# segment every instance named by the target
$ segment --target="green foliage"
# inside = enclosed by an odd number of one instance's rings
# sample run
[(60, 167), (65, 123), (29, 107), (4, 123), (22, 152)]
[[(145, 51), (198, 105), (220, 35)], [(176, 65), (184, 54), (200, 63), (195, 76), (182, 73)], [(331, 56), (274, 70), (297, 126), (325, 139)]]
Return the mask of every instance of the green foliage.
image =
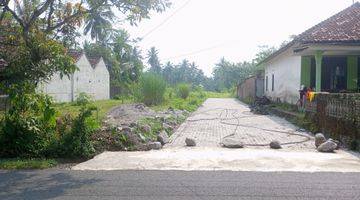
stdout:
[(30, 157), (34, 156), (37, 157), (43, 155), (47, 147), (54, 138), (55, 128), (55, 111), (51, 106), (51, 99), (47, 96), (40, 94), (11, 94), (9, 98), (11, 106), (1, 123), (0, 130), (0, 156), (5, 157)]
[(81, 92), (77, 97), (75, 101), (75, 105), (80, 106), (84, 106), (92, 102), (93, 101), (91, 96), (84, 92)]
[(178, 84), (177, 87), (177, 92), (179, 97), (184, 99), (188, 98), (188, 97), (190, 93), (190, 85), (185, 83), (180, 83), (182, 84)]
[(162, 77), (161, 76), (149, 73), (145, 73), (147, 74), (144, 74), (140, 81), (140, 86), (141, 98), (142, 102), (146, 104), (147, 105), (157, 105), (163, 102), (164, 98), (164, 94), (166, 89), (166, 84)]
[(357, 140), (353, 140), (352, 142), (351, 140), (350, 146), (350, 150), (356, 151), (357, 149), (358, 151), (360, 146), (358, 141)]
[(45, 169), (53, 167), (57, 165), (57, 161), (52, 159), (22, 159), (16, 158), (14, 159), (0, 159), (0, 169), (7, 170), (26, 169)]
[(95, 106), (83, 106), (80, 110), (79, 115), (75, 119), (71, 120), (70, 127), (68, 123), (63, 123), (62, 126), (63, 126), (59, 141), (52, 145), (52, 149), (50, 149), (50, 153), (55, 153), (56, 155), (61, 157), (88, 158), (94, 155), (95, 150), (91, 141), (91, 136), (94, 132), (99, 126), (98, 122), (92, 116), (93, 111), (97, 109)]
[(148, 64), (150, 65), (150, 69), (149, 72), (156, 74), (161, 74), (162, 71), (161, 66), (158, 55), (158, 51), (155, 47), (151, 47), (151, 48), (148, 52), (147, 56), (148, 60)]

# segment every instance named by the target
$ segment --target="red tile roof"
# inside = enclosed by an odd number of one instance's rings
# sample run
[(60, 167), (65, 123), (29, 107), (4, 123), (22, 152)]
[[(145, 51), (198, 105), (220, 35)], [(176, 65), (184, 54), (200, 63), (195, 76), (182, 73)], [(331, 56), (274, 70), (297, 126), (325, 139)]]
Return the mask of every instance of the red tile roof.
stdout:
[(76, 63), (80, 58), (84, 53), (82, 52), (84, 51), (75, 50), (69, 50), (68, 53), (68, 55), (72, 57), (75, 61)]
[(93, 68), (95, 68), (100, 61), (101, 57), (99, 56), (87, 56), (87, 58)]
[(327, 19), (323, 21), (302, 33), (295, 38), (295, 39), (272, 54), (258, 64), (259, 65), (270, 60), (283, 52), (287, 50), (294, 45), (301, 46), (311, 44), (329, 44), (356, 45), (360, 45), (360, 3), (356, 2), (351, 6), (347, 8)]
[(311, 43), (345, 43), (360, 42), (360, 3), (358, 2), (340, 12), (309, 29), (304, 32), (297, 37), (296, 40), (304, 44)]

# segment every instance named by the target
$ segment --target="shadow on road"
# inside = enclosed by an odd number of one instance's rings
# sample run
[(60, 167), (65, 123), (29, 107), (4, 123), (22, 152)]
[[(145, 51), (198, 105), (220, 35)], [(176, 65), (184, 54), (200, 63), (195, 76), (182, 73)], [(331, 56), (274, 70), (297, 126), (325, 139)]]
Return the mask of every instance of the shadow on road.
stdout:
[(79, 188), (85, 185), (90, 185), (102, 180), (98, 179), (91, 178), (73, 177), (71, 173), (66, 171), (58, 173), (50, 173), (49, 171), (45, 171), (38, 173), (35, 171), (5, 171), (0, 173), (0, 200), (25, 199), (37, 199), (41, 200), (54, 198), (60, 196), (66, 196), (67, 190)]

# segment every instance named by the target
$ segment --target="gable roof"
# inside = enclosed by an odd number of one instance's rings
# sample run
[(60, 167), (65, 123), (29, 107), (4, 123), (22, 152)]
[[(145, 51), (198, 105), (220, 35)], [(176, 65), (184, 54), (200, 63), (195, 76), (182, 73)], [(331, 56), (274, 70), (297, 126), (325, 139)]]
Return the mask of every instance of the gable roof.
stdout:
[(337, 44), (356, 45), (360, 45), (360, 3), (356, 2), (351, 6), (347, 8), (327, 19), (314, 26), (295, 37), (296, 38), (269, 56), (257, 65), (259, 65), (270, 60), (279, 55), (293, 46), (296, 45), (300, 46), (310, 44)]
[[(87, 60), (94, 69), (98, 64), (100, 61), (102, 57), (97, 55), (86, 55), (86, 58)], [(69, 56), (70, 56), (76, 61), (74, 62), (78, 62), (81, 57), (82, 56), (84, 55), (84, 51), (82, 50), (76, 50), (72, 49), (68, 51)]]
[(92, 67), (95, 68), (100, 61), (101, 60), (101, 56), (86, 56)]
[(298, 36), (296, 40), (302, 43), (339, 43), (360, 42), (360, 3), (356, 2), (351, 6), (338, 13), (327, 19), (307, 30)]
[(68, 55), (72, 57), (75, 61), (76, 62), (79, 60), (84, 53), (85, 52), (81, 51), (72, 49), (70, 50), (68, 50)]

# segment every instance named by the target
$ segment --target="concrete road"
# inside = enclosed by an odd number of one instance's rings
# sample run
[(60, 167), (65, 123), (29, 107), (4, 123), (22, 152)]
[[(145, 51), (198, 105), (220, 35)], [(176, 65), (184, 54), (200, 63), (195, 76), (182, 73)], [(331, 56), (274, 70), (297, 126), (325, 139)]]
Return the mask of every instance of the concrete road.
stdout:
[(35, 199), (33, 200), (52, 199), (114, 199), (129, 200), (152, 199), (156, 200), (205, 199), (212, 199), (216, 200), (227, 199), (235, 200), (244, 199), (344, 199), (360, 199), (360, 173), (321, 173), (273, 172), (236, 172), (214, 171), (210, 172), (200, 171), (193, 172), (175, 171), (81, 171), (59, 170), (47, 170), (43, 171), (0, 171), (0, 200), (6, 200)]

